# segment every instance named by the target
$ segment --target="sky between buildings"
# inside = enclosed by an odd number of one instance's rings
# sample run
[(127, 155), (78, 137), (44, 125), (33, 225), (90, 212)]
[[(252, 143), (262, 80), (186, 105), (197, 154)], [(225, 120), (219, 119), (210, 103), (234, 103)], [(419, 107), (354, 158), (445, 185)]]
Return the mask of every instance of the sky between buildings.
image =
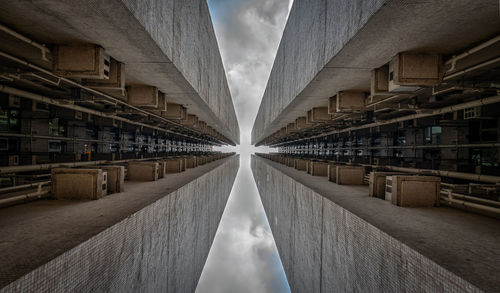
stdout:
[(241, 131), (241, 145), (235, 149), (241, 156), (240, 169), (199, 282), (196, 292), (201, 293), (290, 292), (289, 288), (250, 168), (250, 155), (257, 149), (251, 145), (251, 131), (268, 79), (291, 5), (294, 0), (207, 0), (208, 3), (229, 85), (232, 95)]

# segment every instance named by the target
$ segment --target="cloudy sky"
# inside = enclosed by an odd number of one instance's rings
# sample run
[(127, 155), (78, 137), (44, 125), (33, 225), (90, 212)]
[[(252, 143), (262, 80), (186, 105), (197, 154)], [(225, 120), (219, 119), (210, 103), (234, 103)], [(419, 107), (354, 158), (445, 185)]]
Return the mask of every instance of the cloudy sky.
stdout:
[(255, 150), (250, 145), (251, 130), (262, 97), (286, 21), (292, 0), (208, 0), (210, 10), (220, 50), (238, 118), (241, 132), (241, 144), (237, 150), (241, 155), (241, 166), (234, 185), (206, 264), (197, 288), (197, 293), (250, 292), (290, 292), (254, 180), (249, 165), (250, 153)]

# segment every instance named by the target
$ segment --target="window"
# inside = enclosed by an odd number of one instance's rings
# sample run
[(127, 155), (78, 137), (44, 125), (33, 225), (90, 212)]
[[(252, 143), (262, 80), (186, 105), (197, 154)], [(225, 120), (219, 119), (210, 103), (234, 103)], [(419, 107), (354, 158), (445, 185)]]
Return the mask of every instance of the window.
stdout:
[(49, 135), (54, 136), (64, 136), (66, 132), (66, 129), (62, 122), (62, 121), (59, 120), (59, 118), (54, 118), (49, 121)]
[(468, 108), (464, 109), (464, 119), (469, 119), (476, 118), (480, 116), (481, 108), (482, 107), (470, 107), (472, 108)]
[(442, 127), (440, 126), (434, 126), (430, 127), (427, 127), (425, 130), (425, 144), (440, 144), (441, 142), (440, 140), (442, 131)]

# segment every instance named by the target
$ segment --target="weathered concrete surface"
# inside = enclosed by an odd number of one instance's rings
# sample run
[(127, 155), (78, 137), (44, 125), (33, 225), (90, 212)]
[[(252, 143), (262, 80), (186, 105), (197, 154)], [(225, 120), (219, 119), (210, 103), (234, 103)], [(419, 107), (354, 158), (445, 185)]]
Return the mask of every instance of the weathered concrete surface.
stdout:
[(500, 221), (490, 218), (444, 207), (436, 208), (404, 208), (395, 206), (386, 201), (368, 196), (367, 186), (344, 186), (329, 182), (327, 178), (313, 176), (259, 157), (252, 156), (252, 170), (292, 292), (477, 292), (483, 290), (487, 292), (500, 292), (500, 274), (495, 268), (500, 261)]
[(477, 1), (473, 0), (417, 1), (385, 0), (295, 0), (289, 16), (252, 132), (252, 143), (255, 144), (304, 114), (313, 107), (326, 106), (329, 98), (341, 90), (362, 90), (369, 91), (370, 70), (386, 63), (400, 51), (419, 50), (451, 54), (473, 44), (494, 36), (499, 33), (498, 1), (494, 0)]
[(8, 0), (1, 3), (0, 18), (2, 23), (40, 42), (48, 44), (56, 44), (72, 42), (87, 42), (100, 44), (114, 58), (126, 64), (127, 85), (140, 83), (155, 86), (167, 95), (167, 101), (186, 105), (189, 113), (195, 114), (235, 143), (239, 143), (239, 128), (210, 16), (206, 0), (110, 0), (106, 1), (78, 0), (65, 1), (47, 0), (36, 1), (28, 0)]
[(234, 181), (239, 165), (239, 156), (233, 156), (178, 174), (169, 174), (163, 179), (153, 182), (126, 182), (125, 192), (107, 196), (97, 201), (39, 201), (2, 210), (0, 214), (0, 287), (2, 292), (194, 292)]

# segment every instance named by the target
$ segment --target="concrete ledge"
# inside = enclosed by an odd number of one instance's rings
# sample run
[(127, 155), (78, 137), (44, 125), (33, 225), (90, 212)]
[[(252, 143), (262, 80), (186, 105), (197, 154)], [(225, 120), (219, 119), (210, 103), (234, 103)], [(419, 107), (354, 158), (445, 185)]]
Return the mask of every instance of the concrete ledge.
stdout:
[(0, 245), (2, 252), (0, 259), (0, 287), (3, 292), (194, 292), (234, 181), (239, 165), (239, 156), (232, 156), (194, 169), (190, 169), (181, 174), (168, 174), (165, 179), (152, 182), (127, 182), (125, 188), (126, 192), (109, 195), (97, 201), (83, 201), (43, 200), (3, 209), (0, 214)]
[(399, 207), (379, 198), (368, 197), (368, 186), (348, 186), (333, 184), (323, 177), (314, 177), (263, 158), (252, 156), (252, 169), (273, 234), (292, 292), (482, 292), (500, 292), (500, 272), (495, 269), (500, 260), (500, 221), (490, 218), (446, 207), (424, 208), (409, 208)]

